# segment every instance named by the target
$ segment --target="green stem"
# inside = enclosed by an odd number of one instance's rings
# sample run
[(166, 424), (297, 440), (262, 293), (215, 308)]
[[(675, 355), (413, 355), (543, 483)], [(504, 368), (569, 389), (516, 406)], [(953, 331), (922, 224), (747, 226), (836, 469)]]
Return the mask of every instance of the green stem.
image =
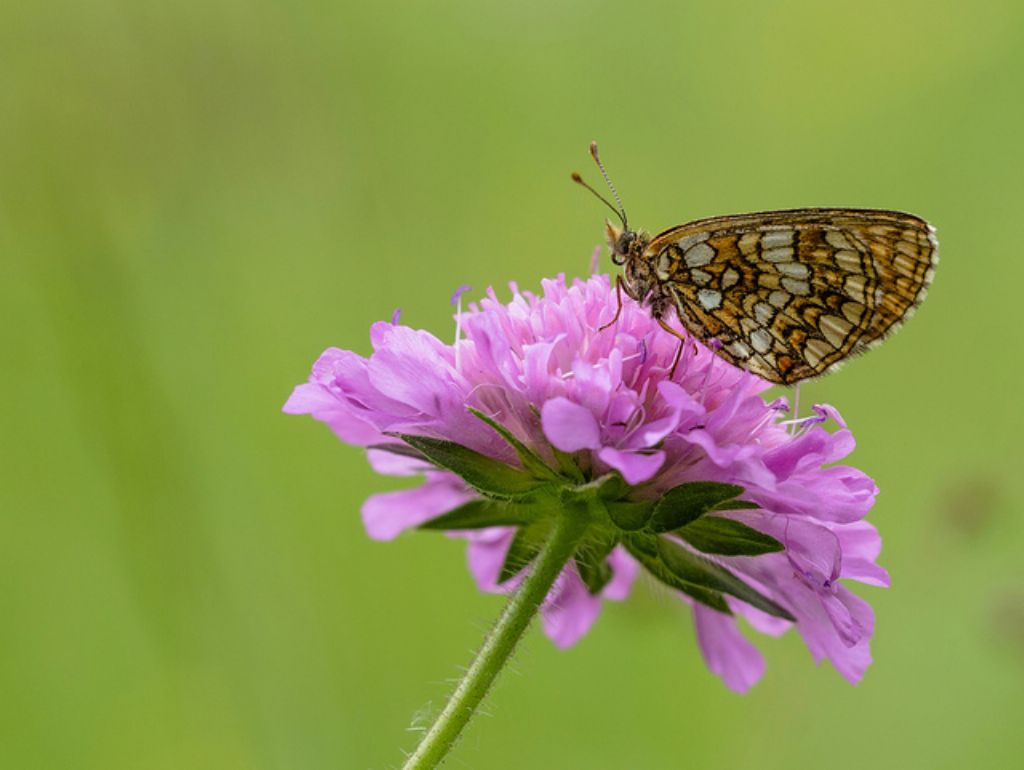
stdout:
[(519, 587), (511, 596), (497, 622), (485, 639), (482, 646), (442, 711), (415, 751), (404, 764), (403, 770), (425, 770), (436, 767), (442, 762), (477, 709), (543, 602), (555, 580), (573, 554), (587, 526), (586, 511), (574, 506), (556, 518), (551, 535)]

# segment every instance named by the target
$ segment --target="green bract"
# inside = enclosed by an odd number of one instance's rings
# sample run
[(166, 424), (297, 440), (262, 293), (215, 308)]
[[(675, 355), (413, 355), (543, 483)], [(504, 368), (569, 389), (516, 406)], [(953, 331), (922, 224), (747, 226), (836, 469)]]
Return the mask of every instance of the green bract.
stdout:
[(546, 541), (557, 517), (572, 517), (584, 525), (584, 533), (572, 556), (578, 573), (590, 593), (597, 595), (613, 576), (607, 557), (619, 543), (657, 580), (723, 613), (731, 612), (723, 595), (730, 595), (774, 616), (794, 620), (790, 612), (755, 589), (713, 559), (700, 555), (753, 556), (784, 550), (781, 542), (740, 522), (714, 515), (723, 511), (758, 508), (755, 503), (739, 499), (745, 490), (740, 486), (707, 481), (685, 483), (650, 500), (650, 488), (629, 486), (616, 471), (590, 480), (570, 455), (556, 456), (557, 470), (498, 423), (475, 409), (469, 411), (496, 431), (515, 451), (521, 467), (506, 464), (451, 441), (414, 435), (390, 434), (405, 443), (376, 447), (404, 454), (415, 454), (436, 467), (456, 474), (482, 496), (423, 524), (422, 529), (453, 531), (512, 526), (516, 531), (499, 576), (500, 584), (512, 579), (534, 560)]

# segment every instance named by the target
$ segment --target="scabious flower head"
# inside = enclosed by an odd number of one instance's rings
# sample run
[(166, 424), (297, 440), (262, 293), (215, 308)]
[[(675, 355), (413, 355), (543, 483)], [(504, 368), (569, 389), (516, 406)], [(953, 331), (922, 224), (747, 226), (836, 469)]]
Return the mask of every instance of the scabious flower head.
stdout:
[[(872, 480), (856, 468), (834, 464), (853, 451), (853, 437), (834, 408), (816, 405), (813, 417), (787, 422), (785, 401), (767, 402), (761, 395), (769, 384), (733, 366), (696, 342), (683, 345), (659, 327), (647, 310), (627, 298), (614, 325), (617, 299), (605, 274), (567, 284), (563, 276), (543, 282), (540, 296), (511, 287), (512, 301), (501, 303), (494, 291), (456, 316), (461, 335), (452, 345), (393, 320), (371, 327), (372, 354), (367, 358), (331, 347), (316, 362), (308, 383), (297, 386), (284, 411), (313, 414), (347, 443), (366, 447), (369, 462), (379, 473), (425, 477), (416, 489), (373, 495), (362, 508), (368, 535), (387, 540), (410, 528), (446, 522), (468, 541), (469, 569), (483, 591), (504, 592), (514, 587), (529, 567), (510, 563), (533, 519), (516, 520), (508, 511), (529, 509), (530, 500), (558, 501), (578, 492), (603, 512), (601, 535), (564, 568), (541, 609), (546, 633), (558, 646), (570, 646), (592, 626), (604, 599), (625, 599), (641, 566), (692, 606), (699, 646), (710, 669), (734, 690), (745, 691), (764, 673), (764, 658), (736, 627), (741, 616), (757, 631), (777, 636), (794, 624), (818, 663), (826, 657), (851, 682), (859, 681), (870, 661), (871, 607), (839, 582), (844, 579), (885, 586), (889, 576), (875, 562), (881, 542), (873, 526), (863, 521), (878, 492)], [(513, 493), (520, 478), (534, 480), (538, 490), (504, 502), (471, 470), (458, 474), (462, 457), (509, 470)]]

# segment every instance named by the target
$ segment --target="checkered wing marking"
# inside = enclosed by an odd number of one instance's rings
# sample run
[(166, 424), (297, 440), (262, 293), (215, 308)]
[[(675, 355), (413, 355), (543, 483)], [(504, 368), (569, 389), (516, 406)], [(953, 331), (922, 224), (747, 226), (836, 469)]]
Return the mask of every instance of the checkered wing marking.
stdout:
[(661, 285), (674, 299), (683, 325), (700, 340), (717, 339), (722, 346), (720, 354), (731, 362), (775, 383), (788, 384), (820, 375), (842, 361), (867, 349), (900, 326), (923, 299), (937, 263), (937, 245), (932, 228), (922, 219), (902, 212), (847, 209), (801, 209), (719, 217), (697, 221), (664, 231), (652, 240), (644, 256), (652, 262)]

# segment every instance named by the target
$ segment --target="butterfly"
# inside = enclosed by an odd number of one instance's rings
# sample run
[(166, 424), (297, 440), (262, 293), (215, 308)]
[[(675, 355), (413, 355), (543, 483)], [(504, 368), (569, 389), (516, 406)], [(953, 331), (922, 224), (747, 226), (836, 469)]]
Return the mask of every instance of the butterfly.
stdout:
[(622, 308), (622, 292), (647, 307), (665, 330), (683, 340), (687, 338), (665, 321), (673, 308), (689, 335), (707, 345), (722, 358), (773, 383), (789, 385), (821, 375), (884, 340), (906, 320), (923, 301), (939, 258), (934, 228), (918, 216), (898, 211), (844, 208), (808, 208), (711, 217), (673, 227), (653, 236), (630, 228), (621, 201), (599, 157), (596, 142), (589, 150), (619, 207), (614, 207), (575, 172), (571, 177), (603, 201), (617, 215), (622, 227), (607, 223), (606, 232), (614, 263), (624, 269), (616, 279), (619, 307), (608, 327), (617, 321)]

